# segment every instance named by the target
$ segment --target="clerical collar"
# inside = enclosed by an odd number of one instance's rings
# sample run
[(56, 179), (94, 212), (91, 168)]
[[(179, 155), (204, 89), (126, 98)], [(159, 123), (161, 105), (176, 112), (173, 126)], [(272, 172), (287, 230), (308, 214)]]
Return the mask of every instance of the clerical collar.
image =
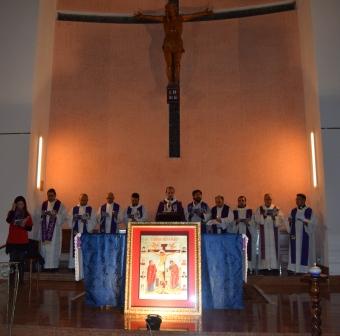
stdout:
[(169, 203), (173, 204), (172, 203), (176, 202), (176, 198), (171, 199), (173, 200), (165, 199), (165, 202)]

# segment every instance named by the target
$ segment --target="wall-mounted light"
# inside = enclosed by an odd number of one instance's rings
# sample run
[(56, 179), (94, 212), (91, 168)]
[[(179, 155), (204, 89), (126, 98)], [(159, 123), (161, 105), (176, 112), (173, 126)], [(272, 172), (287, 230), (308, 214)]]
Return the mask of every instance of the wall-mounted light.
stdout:
[(38, 148), (37, 165), (36, 183), (36, 185), (37, 189), (41, 190), (42, 185), (41, 176), (42, 158), (43, 146), (43, 140), (42, 136), (40, 136), (38, 142)]
[(313, 187), (316, 188), (317, 186), (317, 176), (316, 159), (315, 143), (315, 139), (314, 132), (311, 132), (310, 135), (311, 152), (312, 162), (312, 171), (313, 183)]

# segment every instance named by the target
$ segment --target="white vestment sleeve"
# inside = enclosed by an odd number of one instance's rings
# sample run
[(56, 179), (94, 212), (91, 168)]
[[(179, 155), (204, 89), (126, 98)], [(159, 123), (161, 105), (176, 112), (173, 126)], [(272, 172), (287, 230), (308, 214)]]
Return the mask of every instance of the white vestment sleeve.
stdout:
[(289, 216), (285, 218), (284, 221), (284, 228), (287, 233), (290, 233), (290, 224), (291, 216)]
[(249, 231), (252, 237), (256, 237), (255, 236), (257, 232), (255, 222), (254, 216), (253, 214), (249, 221), (248, 226)]
[(279, 215), (275, 216), (275, 220), (274, 225), (280, 229), (281, 230), (286, 230), (286, 224), (283, 212), (279, 209), (278, 214)]
[(184, 210), (185, 216), (185, 218), (188, 223), (189, 221), (189, 214), (190, 216), (188, 209), (188, 205), (187, 208), (186, 206)]
[(264, 225), (264, 217), (261, 213), (260, 208), (261, 207), (257, 208), (256, 213), (255, 211), (254, 221), (256, 225)]
[(69, 228), (73, 229), (73, 211), (71, 211), (68, 216), (67, 221)]
[(234, 220), (234, 215), (232, 210), (230, 209), (227, 217), (221, 218), (221, 223), (217, 226), (224, 230), (228, 230), (228, 232), (230, 232), (232, 225), (232, 224)]
[(143, 214), (142, 219), (141, 217), (140, 221), (145, 222), (146, 222), (148, 217), (147, 215), (147, 211), (145, 207), (143, 206), (142, 205), (142, 210)]
[(122, 208), (123, 207), (120, 207), (117, 215), (117, 225), (118, 225), (124, 221), (124, 214)]
[(96, 221), (99, 226), (100, 226), (101, 216), (101, 206), (100, 206), (97, 211), (96, 217)]
[(123, 223), (125, 223), (127, 225), (129, 221), (128, 215), (127, 212), (128, 208), (126, 208), (123, 212)]
[(96, 214), (94, 210), (93, 212), (92, 210), (91, 215), (87, 222), (87, 227), (88, 233), (92, 233), (96, 225)]
[[(62, 203), (58, 212), (57, 217), (59, 217), (59, 222), (61, 226), (66, 222), (67, 222), (68, 218), (67, 210), (66, 209), (64, 205)], [(57, 221), (58, 223), (58, 220)]]
[(207, 222), (211, 219), (211, 210), (208, 205), (207, 210), (207, 211), (208, 212), (204, 213), (204, 222), (208, 223)]
[(306, 218), (303, 220), (309, 224), (305, 225), (305, 231), (306, 231), (308, 235), (310, 235), (314, 234), (316, 226), (317, 220), (316, 221), (316, 217), (313, 212), (311, 218), (312, 219), (306, 219)]

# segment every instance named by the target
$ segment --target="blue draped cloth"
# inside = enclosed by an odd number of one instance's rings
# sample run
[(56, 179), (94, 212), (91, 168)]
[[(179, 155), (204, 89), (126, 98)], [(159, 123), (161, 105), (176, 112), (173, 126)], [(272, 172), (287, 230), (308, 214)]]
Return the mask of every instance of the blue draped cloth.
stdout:
[(84, 282), (86, 294), (85, 303), (92, 306), (100, 306), (109, 305), (118, 307), (122, 307), (124, 304), (125, 280), (126, 239), (126, 235), (98, 234), (83, 234), (81, 237), (81, 244), (83, 256), (84, 278)]
[(242, 247), (243, 245), (242, 236), (237, 234), (228, 234), (214, 235), (208, 234), (202, 236), (202, 252), (201, 256), (202, 262), (202, 307), (205, 309), (241, 309), (244, 307), (243, 302), (243, 279), (242, 256)]
[[(242, 239), (241, 235), (232, 234), (212, 235), (202, 235), (202, 305), (203, 309), (243, 309), (243, 304), (242, 249)], [(126, 239), (125, 235), (99, 234), (84, 234), (81, 238), (81, 246), (83, 255), (84, 277), (84, 282), (86, 294), (86, 304), (93, 306), (101, 306), (108, 305), (118, 307), (124, 307), (125, 277)]]

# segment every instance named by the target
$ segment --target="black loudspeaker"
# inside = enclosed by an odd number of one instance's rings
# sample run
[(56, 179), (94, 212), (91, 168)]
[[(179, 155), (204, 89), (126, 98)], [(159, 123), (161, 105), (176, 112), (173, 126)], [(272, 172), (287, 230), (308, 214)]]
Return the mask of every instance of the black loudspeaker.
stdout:
[(146, 320), (146, 326), (147, 330), (160, 330), (160, 326), (162, 322), (162, 317), (156, 314), (148, 314)]

